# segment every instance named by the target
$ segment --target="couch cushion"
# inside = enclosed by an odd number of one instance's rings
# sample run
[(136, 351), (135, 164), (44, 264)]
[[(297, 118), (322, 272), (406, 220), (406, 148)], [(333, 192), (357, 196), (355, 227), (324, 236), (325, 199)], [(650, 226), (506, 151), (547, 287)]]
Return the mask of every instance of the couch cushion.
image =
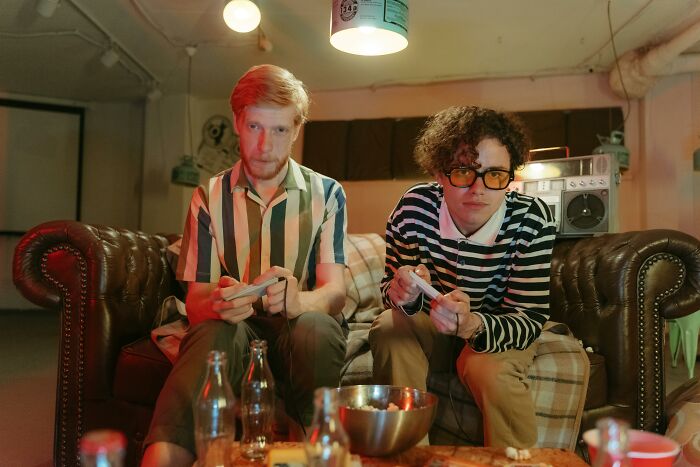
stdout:
[(148, 337), (144, 337), (122, 348), (118, 357), (115, 373), (113, 387), (114, 398), (150, 406), (154, 406), (161, 389), (172, 367), (171, 363)]
[[(537, 420), (538, 436), (537, 447), (547, 447), (573, 449), (577, 441), (589, 377), (589, 357), (573, 337), (565, 334), (561, 335), (545, 330), (533, 345), (537, 345), (536, 356), (528, 374)], [(445, 372), (430, 372), (428, 379), (428, 390), (436, 394), (440, 399), (437, 416), (431, 431), (431, 443), (442, 444), (479, 444), (483, 442), (481, 415), (470, 394), (455, 375), (455, 371), (453, 367)]]
[(341, 371), (341, 385), (368, 384), (372, 383), (373, 368), (372, 363), (372, 357), (369, 346), (368, 335), (371, 323), (349, 323), (350, 330), (347, 341), (345, 363)]
[(385, 243), (382, 237), (374, 233), (367, 234), (351, 234), (346, 237), (345, 244), (348, 266), (345, 271), (345, 280), (347, 289), (345, 305), (342, 312), (349, 323), (371, 323), (376, 316), (383, 311), (382, 301), (379, 288), (379, 284), (384, 272), (384, 265)]

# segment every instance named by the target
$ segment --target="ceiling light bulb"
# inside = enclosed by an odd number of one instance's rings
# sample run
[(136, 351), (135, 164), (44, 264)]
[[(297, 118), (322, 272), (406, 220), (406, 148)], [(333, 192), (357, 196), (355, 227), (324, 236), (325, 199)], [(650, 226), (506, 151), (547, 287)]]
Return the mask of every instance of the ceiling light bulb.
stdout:
[(235, 31), (243, 33), (252, 31), (260, 24), (261, 14), (256, 4), (249, 0), (231, 0), (225, 5), (223, 12), (223, 17), (225, 22), (229, 28)]
[(39, 0), (36, 5), (36, 11), (43, 17), (47, 18), (51, 17), (54, 13), (59, 3), (59, 0)]
[(119, 60), (119, 56), (113, 48), (109, 48), (101, 55), (100, 60), (105, 67), (110, 68), (116, 64)]

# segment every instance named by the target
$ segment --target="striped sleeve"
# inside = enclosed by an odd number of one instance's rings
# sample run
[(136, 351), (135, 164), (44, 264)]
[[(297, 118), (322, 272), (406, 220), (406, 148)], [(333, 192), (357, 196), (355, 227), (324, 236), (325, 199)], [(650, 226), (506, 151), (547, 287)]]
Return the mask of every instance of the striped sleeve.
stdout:
[(424, 306), (429, 306), (429, 301), (423, 300), (423, 294), (419, 294), (419, 299), (412, 305), (399, 306), (390, 299), (387, 293), (391, 282), (398, 268), (405, 265), (414, 266), (420, 265), (419, 248), (414, 230), (405, 228), (407, 223), (411, 224), (416, 216), (426, 215), (427, 211), (413, 209), (416, 202), (431, 203), (430, 199), (425, 199), (417, 192), (409, 190), (403, 196), (388, 219), (386, 233), (386, 253), (385, 272), (380, 285), (383, 302), (386, 307), (402, 311), (409, 315), (417, 314)]
[(480, 352), (500, 352), (510, 349), (525, 349), (538, 337), (545, 322), (549, 317), (549, 296), (551, 257), (555, 234), (555, 226), (551, 213), (541, 200), (536, 198), (529, 204), (529, 208), (510, 225), (519, 227), (518, 238), (512, 258), (511, 273), (507, 280), (505, 294), (498, 313), (474, 312), (483, 319), (485, 327), (483, 338), (473, 350)]
[(318, 264), (347, 264), (344, 238), (345, 240), (347, 227), (346, 199), (344, 191), (341, 185), (333, 179), (323, 177), (323, 185), (325, 205), (324, 215), (319, 233)]
[(221, 275), (221, 266), (213, 240), (211, 218), (208, 206), (208, 197), (204, 187), (200, 186), (193, 192), (185, 224), (181, 249), (176, 272), (177, 280), (192, 282), (217, 283)]

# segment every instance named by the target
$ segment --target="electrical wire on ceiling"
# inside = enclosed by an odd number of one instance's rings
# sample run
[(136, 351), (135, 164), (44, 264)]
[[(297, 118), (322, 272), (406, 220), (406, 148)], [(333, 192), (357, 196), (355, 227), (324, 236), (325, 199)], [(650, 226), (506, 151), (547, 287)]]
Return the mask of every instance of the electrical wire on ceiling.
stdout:
[(624, 92), (626, 103), (626, 110), (621, 123), (617, 130), (622, 130), (630, 113), (631, 104), (629, 95), (625, 86), (623, 76), (620, 68), (619, 59), (615, 43), (615, 40), (612, 26), (611, 11), (611, 6), (612, 0), (608, 0), (607, 5), (607, 18), (611, 44), (615, 62), (615, 65), (620, 79), (620, 83)]
[[(261, 26), (257, 27), (258, 32), (257, 37), (249, 36), (232, 36), (224, 40), (197, 40), (198, 46), (204, 46), (228, 48), (235, 48), (248, 47), (253, 44), (256, 44), (259, 50), (267, 52), (271, 51), (273, 46)], [(160, 35), (172, 46), (176, 48), (185, 48), (191, 44), (184, 40), (179, 40), (169, 35), (165, 28), (157, 21), (153, 17), (142, 4), (139, 0), (131, 0), (131, 4), (142, 18)], [(255, 39), (254, 43), (251, 39)]]
[[(16, 39), (29, 39), (43, 37), (74, 36), (101, 50), (100, 60), (108, 68), (118, 64), (129, 73), (133, 75), (144, 85), (150, 89), (149, 94), (157, 87), (161, 80), (149, 69), (127, 48), (120, 42), (76, 0), (63, 0), (63, 3), (68, 5), (103, 35), (106, 41), (97, 39), (77, 29), (34, 32), (29, 33), (19, 32), (0, 31), (0, 37), (4, 37)], [(37, 13), (49, 20), (59, 2), (55, 2), (49, 2), (50, 9), (43, 8), (45, 2), (40, 2), (36, 4)]]
[[(69, 36), (76, 37), (96, 47), (104, 53), (110, 50), (110, 45), (106, 45), (101, 41), (89, 36), (78, 30), (57, 30), (55, 31), (46, 31), (31, 33), (21, 33), (0, 31), (0, 37), (5, 37), (15, 39), (29, 39), (45, 37), (50, 37)], [(152, 76), (150, 81), (145, 77), (142, 72), (137, 71), (132, 65), (123, 60), (119, 60), (118, 62), (122, 68), (137, 78), (142, 84), (149, 84), (156, 80)]]
[(112, 34), (79, 3), (75, 0), (63, 0), (69, 4), (89, 22), (103, 34), (107, 38), (109, 45), (107, 48), (117, 49), (120, 54), (124, 56), (139, 69), (144, 76), (142, 76), (142, 82), (151, 86), (155, 83), (159, 83), (160, 81), (140, 60), (131, 53), (131, 51), (118, 41), (116, 39), (114, 35)]
[[(614, 31), (610, 37), (613, 37), (625, 28), (631, 23), (641, 16), (641, 15), (655, 0), (649, 0), (622, 23)], [(580, 61), (578, 66), (580, 67), (591, 66), (588, 65), (593, 58), (600, 55), (606, 48), (611, 40), (610, 38), (608, 40), (592, 53), (581, 61)], [(609, 1), (608, 4), (608, 16), (610, 16), (609, 7)]]
[(187, 120), (189, 133), (189, 137), (190, 155), (194, 157), (193, 142), (192, 122), (191, 117), (191, 93), (192, 67), (192, 63), (193, 57), (197, 51), (197, 46), (190, 45), (186, 47), (186, 51), (188, 56), (188, 64), (187, 87), (187, 99), (186, 106)]

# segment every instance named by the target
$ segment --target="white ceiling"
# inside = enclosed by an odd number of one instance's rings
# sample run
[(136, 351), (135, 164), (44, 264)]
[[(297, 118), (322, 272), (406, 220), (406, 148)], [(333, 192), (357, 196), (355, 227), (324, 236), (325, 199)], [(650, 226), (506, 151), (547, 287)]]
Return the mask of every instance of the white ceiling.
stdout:
[[(394, 55), (375, 57), (352, 56), (333, 49), (328, 40), (331, 0), (257, 0), (262, 13), (262, 29), (275, 48), (268, 53), (259, 49), (256, 33), (240, 34), (227, 29), (221, 17), (224, 0), (62, 0), (53, 16), (47, 19), (36, 14), (37, 0), (0, 0), (0, 93), (45, 96), (82, 101), (144, 99), (153, 80), (165, 94), (186, 92), (187, 64), (186, 45), (198, 45), (193, 61), (193, 94), (200, 97), (220, 98), (228, 95), (234, 82), (253, 64), (272, 63), (289, 68), (314, 91), (492, 77), (557, 75), (608, 71), (614, 62), (608, 23), (608, 0), (409, 0), (409, 48)], [(700, 0), (612, 0), (609, 6), (617, 54), (662, 42), (700, 20)], [(98, 58), (109, 45), (111, 38), (124, 58), (112, 68), (106, 68)], [(700, 52), (697, 44), (685, 52)]]

